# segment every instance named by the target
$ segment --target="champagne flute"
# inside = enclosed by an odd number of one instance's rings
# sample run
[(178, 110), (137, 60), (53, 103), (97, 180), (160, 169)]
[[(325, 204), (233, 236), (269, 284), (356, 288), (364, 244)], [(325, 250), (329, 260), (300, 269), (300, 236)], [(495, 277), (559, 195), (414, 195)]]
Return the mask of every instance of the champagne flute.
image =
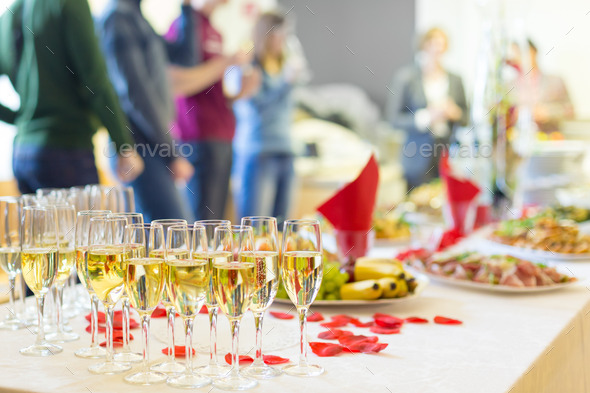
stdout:
[[(19, 294), (19, 302), (20, 306), (18, 307), (19, 311), (17, 314), (23, 322), (24, 321), (28, 326), (37, 325), (37, 317), (34, 304), (32, 307), (26, 305), (27, 289), (27, 285), (25, 281), (22, 269), (19, 275), (19, 282), (18, 286)], [(20, 196), (22, 207), (33, 206), (39, 206), (39, 200), (36, 193), (32, 193), (28, 194), (24, 194)]]
[[(202, 366), (197, 369), (200, 374), (212, 377), (216, 377), (225, 375), (229, 372), (229, 367), (218, 363), (217, 354), (217, 317), (219, 308), (214, 294), (213, 281), (213, 277), (210, 273), (210, 278), (209, 289), (206, 294), (205, 305), (207, 306), (210, 325), (210, 356), (208, 365)], [(221, 226), (229, 228), (232, 223), (228, 220), (200, 220), (195, 222), (195, 225), (203, 225), (206, 231), (209, 269), (212, 273), (212, 264), (215, 259), (231, 258), (227, 252), (216, 252), (215, 245), (215, 229)]]
[(53, 333), (47, 335), (47, 340), (51, 342), (61, 343), (78, 340), (80, 335), (73, 333), (64, 332), (64, 315), (63, 308), (64, 288), (74, 268), (76, 258), (74, 245), (75, 239), (75, 227), (76, 215), (74, 206), (67, 204), (54, 205), (57, 213), (58, 225), (59, 246), (58, 255), (58, 271), (54, 283), (57, 293), (56, 299), (57, 319), (57, 330)]
[(256, 357), (252, 365), (243, 370), (244, 375), (262, 379), (267, 379), (279, 376), (282, 372), (278, 369), (266, 365), (263, 360), (262, 349), (262, 331), (264, 314), (274, 300), (279, 286), (279, 250), (277, 221), (275, 217), (257, 216), (242, 218), (241, 224), (252, 227), (254, 238), (254, 258), (251, 262), (255, 263), (255, 287), (250, 308), (254, 317), (256, 332)]
[(320, 287), (323, 274), (322, 251), (320, 226), (318, 220), (287, 220), (284, 224), (282, 251), (282, 264), (281, 269), (283, 282), (289, 297), (299, 312), (300, 334), (300, 358), (298, 364), (284, 367), (282, 372), (295, 376), (317, 376), (323, 373), (324, 369), (317, 365), (310, 365), (307, 360), (307, 348), (306, 325), (308, 309), (315, 299)]
[[(141, 354), (132, 352), (129, 342), (130, 342), (130, 300), (126, 290), (125, 291), (121, 299), (122, 303), (123, 319), (123, 346), (114, 356), (114, 360), (122, 362), (141, 362), (143, 358)], [(138, 224), (144, 224), (144, 219), (142, 213), (128, 212), (119, 212), (113, 214), (114, 217), (124, 217), (127, 221), (127, 225)]]
[(192, 365), (193, 351), (192, 341), (194, 320), (204, 302), (209, 285), (209, 265), (207, 257), (207, 248), (205, 228), (199, 224), (191, 227), (183, 226), (173, 226), (168, 229), (167, 240), (167, 250), (183, 250), (190, 251), (189, 258), (168, 259), (166, 263), (167, 281), (166, 287), (169, 298), (173, 301), (176, 310), (183, 319), (185, 330), (185, 372), (180, 375), (168, 378), (167, 384), (174, 387), (183, 388), (197, 388), (211, 384), (211, 379), (194, 373)]
[(21, 224), (21, 255), (22, 269), (25, 280), (29, 288), (35, 295), (37, 302), (38, 326), (36, 343), (20, 350), (21, 354), (29, 356), (50, 356), (63, 351), (62, 347), (46, 342), (45, 337), (43, 316), (45, 297), (54, 281), (58, 270), (58, 255), (59, 243), (57, 213), (54, 206), (31, 206), (23, 208), (23, 212)]
[[(184, 366), (176, 361), (175, 356), (175, 335), (174, 328), (176, 312), (174, 308), (174, 305), (168, 295), (167, 289), (164, 289), (162, 296), (162, 304), (165, 306), (168, 326), (167, 338), (168, 354), (167, 358), (163, 361), (156, 364), (151, 367), (152, 370), (167, 373), (179, 373), (185, 370)], [(169, 227), (177, 225), (187, 225), (187, 221), (183, 219), (160, 219), (152, 221), (152, 223), (157, 223), (163, 226), (164, 230), (164, 236), (167, 237), (167, 232)], [(165, 257), (167, 259), (175, 258), (184, 256), (167, 250)], [(161, 251), (156, 251), (156, 258)]]
[(0, 200), (0, 266), (8, 275), (10, 287), (10, 304), (9, 313), (6, 319), (0, 323), (0, 330), (17, 330), (25, 327), (26, 323), (20, 319), (17, 315), (15, 299), (15, 285), (17, 275), (21, 274), (21, 262), (20, 253), (21, 249), (20, 238), (20, 232), (22, 204), (19, 198), (11, 197), (2, 197)]
[(89, 244), (87, 256), (87, 266), (89, 283), (98, 299), (102, 302), (106, 312), (107, 332), (107, 346), (106, 361), (89, 367), (90, 372), (96, 374), (117, 374), (128, 370), (132, 367), (127, 363), (115, 362), (113, 358), (113, 321), (114, 307), (124, 293), (125, 264), (130, 255), (124, 241), (125, 227), (128, 223), (124, 217), (108, 217), (94, 217), (90, 219), (89, 232)]
[(129, 383), (144, 385), (149, 385), (164, 382), (167, 378), (166, 374), (149, 370), (149, 328), (151, 314), (160, 301), (164, 287), (165, 275), (164, 258), (150, 257), (151, 251), (164, 249), (164, 236), (163, 227), (158, 223), (147, 224), (139, 223), (126, 225), (126, 242), (132, 255), (126, 262), (125, 287), (131, 303), (140, 315), (142, 323), (143, 341), (143, 370), (125, 376), (124, 380)]
[(247, 261), (253, 259), (253, 241), (252, 228), (248, 226), (233, 226), (231, 227), (216, 227), (215, 232), (215, 238), (216, 250), (230, 252), (233, 256), (231, 261), (217, 260), (213, 261), (213, 283), (215, 296), (219, 307), (225, 314), (230, 322), (232, 338), (232, 363), (230, 372), (225, 376), (213, 381), (213, 386), (220, 389), (229, 390), (244, 390), (253, 388), (259, 384), (255, 380), (242, 376), (239, 371), (238, 353), (239, 349), (239, 325), (242, 317), (247, 311), (250, 306), (254, 290), (255, 270), (255, 264)]
[(89, 282), (87, 264), (87, 255), (89, 243), (89, 229), (91, 217), (105, 217), (112, 212), (106, 210), (86, 210), (77, 212), (75, 235), (76, 271), (79, 279), (83, 287), (87, 290), (91, 300), (91, 346), (82, 348), (73, 353), (78, 357), (85, 358), (102, 358), (106, 356), (106, 350), (100, 347), (98, 341), (98, 304), (99, 300)]

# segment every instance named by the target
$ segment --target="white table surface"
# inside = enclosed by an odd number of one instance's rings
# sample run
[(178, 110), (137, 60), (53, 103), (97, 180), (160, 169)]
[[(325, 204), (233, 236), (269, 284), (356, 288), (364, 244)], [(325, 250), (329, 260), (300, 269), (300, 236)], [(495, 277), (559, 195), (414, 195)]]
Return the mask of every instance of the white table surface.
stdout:
[[(590, 338), (590, 291), (587, 283), (581, 282), (574, 287), (554, 292), (522, 295), (483, 292), (430, 283), (420, 297), (403, 304), (352, 308), (314, 308), (326, 316), (345, 313), (368, 320), (375, 311), (389, 313), (400, 317), (419, 316), (431, 320), (436, 314), (463, 320), (462, 326), (447, 326), (430, 323), (424, 325), (406, 324), (399, 335), (379, 336), (381, 341), (390, 344), (381, 354), (344, 354), (338, 357), (320, 358), (309, 352), (310, 362), (322, 365), (326, 370), (324, 375), (313, 378), (297, 378), (284, 375), (272, 380), (262, 381), (252, 392), (439, 392), (443, 393), (558, 392), (590, 392), (590, 381), (588, 377)], [(94, 393), (127, 392), (174, 392), (173, 388), (163, 385), (141, 387), (124, 384), (122, 375), (98, 376), (88, 373), (87, 367), (97, 361), (76, 358), (73, 353), (76, 349), (89, 343), (89, 334), (83, 331), (86, 321), (80, 316), (71, 320), (72, 328), (82, 336), (81, 340), (65, 344), (63, 353), (49, 358), (33, 358), (20, 355), (18, 350), (34, 341), (34, 336), (27, 330), (12, 332), (0, 331), (0, 392), (89, 392)], [(297, 320), (281, 321), (268, 316), (265, 320), (265, 339), (274, 346), (292, 345), (271, 353), (297, 360), (298, 349), (293, 338), (297, 336)], [(155, 319), (152, 323), (154, 337), (151, 346), (151, 360), (155, 361), (162, 356), (165, 319)], [(590, 278), (590, 262), (562, 263), (581, 279)], [(205, 343), (208, 335), (206, 315), (199, 315), (196, 325), (198, 342)], [(308, 336), (314, 342), (322, 329), (318, 323), (309, 323)], [(244, 337), (241, 352), (251, 350), (253, 337)], [(226, 349), (229, 332), (224, 321), (220, 330)], [(140, 329), (135, 329), (133, 347), (140, 350)], [(373, 251), (374, 255), (392, 255), (393, 249), (381, 248)], [(207, 355), (198, 353), (196, 365), (207, 363)], [(373, 335), (366, 329), (349, 328), (358, 334)], [(197, 391), (214, 392), (219, 391), (208, 386)], [(278, 310), (289, 311), (287, 306), (272, 306)], [(244, 327), (244, 333), (252, 332), (252, 326)], [(181, 335), (176, 344), (184, 343)]]

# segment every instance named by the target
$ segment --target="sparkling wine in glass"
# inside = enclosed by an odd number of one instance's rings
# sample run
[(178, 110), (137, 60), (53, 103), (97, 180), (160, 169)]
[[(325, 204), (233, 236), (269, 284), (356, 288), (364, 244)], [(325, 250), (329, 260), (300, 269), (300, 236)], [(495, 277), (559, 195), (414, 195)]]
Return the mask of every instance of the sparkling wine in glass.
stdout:
[[(207, 307), (210, 326), (210, 346), (209, 363), (197, 369), (200, 374), (212, 377), (216, 377), (226, 375), (229, 371), (229, 367), (219, 364), (217, 357), (217, 318), (219, 309), (216, 298), (214, 294), (213, 281), (212, 275), (210, 275), (209, 289), (206, 294), (205, 304)], [(210, 271), (212, 271), (213, 262), (217, 260), (218, 262), (225, 261), (232, 261), (231, 251), (216, 251), (215, 244), (215, 229), (220, 226), (229, 228), (232, 223), (228, 220), (201, 220), (195, 222), (195, 225), (204, 225), (206, 233), (209, 267)]]
[(50, 356), (63, 351), (62, 347), (47, 342), (45, 338), (43, 314), (45, 298), (56, 277), (58, 269), (58, 257), (59, 243), (57, 213), (54, 206), (30, 206), (23, 208), (21, 226), (22, 230), (21, 245), (21, 259), (23, 275), (28, 287), (35, 295), (37, 302), (38, 326), (36, 343), (20, 350), (21, 354), (29, 356)]
[[(174, 328), (176, 312), (173, 303), (168, 297), (168, 291), (164, 289), (161, 302), (166, 309), (166, 313), (168, 326), (167, 338), (168, 354), (167, 359), (152, 366), (151, 369), (155, 371), (167, 373), (179, 373), (184, 371), (184, 366), (176, 361), (175, 356), (175, 333)], [(187, 221), (182, 219), (158, 219), (151, 222), (162, 225), (164, 231), (164, 235), (166, 238), (168, 229), (172, 226), (179, 225), (187, 225)], [(153, 250), (150, 252), (150, 256), (157, 257), (163, 257), (166, 259), (173, 259), (178, 257), (182, 257), (182, 253), (178, 254), (171, 251), (165, 250), (165, 243), (163, 248), (158, 250)]]
[(255, 286), (255, 264), (249, 261), (253, 252), (253, 243), (252, 228), (247, 226), (234, 226), (230, 227), (219, 227), (215, 229), (216, 250), (231, 251), (234, 257), (230, 262), (224, 261), (214, 261), (212, 270), (214, 291), (219, 308), (224, 312), (230, 322), (232, 339), (232, 361), (231, 370), (227, 375), (214, 380), (213, 386), (220, 389), (229, 390), (246, 390), (257, 386), (257, 381), (246, 377), (240, 373), (238, 356), (239, 346), (239, 327), (242, 316), (247, 312), (250, 307)]
[(74, 353), (77, 357), (86, 358), (104, 358), (106, 355), (106, 350), (99, 346), (98, 337), (98, 304), (99, 300), (89, 282), (87, 264), (87, 257), (89, 242), (89, 227), (91, 218), (96, 217), (105, 217), (112, 212), (105, 210), (86, 210), (77, 212), (75, 235), (76, 269), (77, 274), (80, 281), (90, 296), (91, 302), (91, 343), (89, 347), (85, 347), (78, 350)]
[(21, 245), (20, 239), (21, 233), (21, 225), (22, 203), (20, 198), (10, 197), (2, 197), (0, 200), (0, 267), (7, 273), (10, 286), (10, 295), (9, 312), (5, 320), (0, 322), (0, 330), (16, 330), (26, 327), (26, 322), (21, 320), (17, 312), (15, 299), (16, 277), (21, 274), (21, 255), (20, 257)]
[(260, 379), (268, 379), (278, 376), (282, 373), (279, 369), (268, 366), (263, 362), (262, 345), (262, 331), (264, 314), (273, 302), (279, 286), (279, 248), (277, 223), (276, 218), (263, 216), (242, 217), (242, 225), (252, 227), (254, 239), (254, 252), (248, 256), (250, 262), (255, 263), (255, 286), (250, 307), (254, 317), (256, 332), (256, 357), (252, 365), (244, 369), (243, 374)]
[(310, 306), (315, 299), (319, 290), (323, 274), (321, 234), (318, 220), (287, 220), (284, 224), (282, 252), (282, 279), (289, 297), (299, 313), (300, 333), (300, 358), (298, 364), (287, 366), (282, 369), (285, 373), (295, 376), (316, 376), (323, 373), (324, 369), (317, 365), (310, 365), (307, 360), (306, 318)]
[(143, 244), (143, 248), (131, 247), (132, 253), (138, 250), (143, 250), (127, 260), (126, 264), (125, 287), (131, 303), (141, 317), (143, 338), (143, 366), (141, 371), (127, 375), (124, 379), (128, 383), (144, 385), (149, 385), (164, 382), (167, 378), (166, 374), (150, 370), (149, 365), (149, 330), (151, 314), (160, 302), (164, 287), (165, 277), (164, 258), (149, 257), (150, 251), (154, 249), (162, 249), (164, 242), (164, 235), (163, 228), (159, 223), (150, 224), (131, 224), (126, 226), (126, 244), (131, 245)]
[(170, 259), (166, 261), (167, 270), (166, 285), (168, 295), (174, 304), (176, 310), (183, 319), (185, 330), (185, 372), (177, 376), (170, 377), (166, 383), (170, 386), (187, 389), (205, 386), (211, 383), (211, 379), (194, 373), (192, 365), (193, 351), (192, 341), (194, 320), (204, 302), (206, 293), (208, 289), (210, 276), (205, 230), (204, 226), (195, 225), (191, 227), (183, 226), (173, 226), (168, 229), (168, 242), (167, 249), (190, 251), (189, 257)]
[(106, 217), (94, 217), (90, 219), (89, 234), (89, 244), (87, 256), (88, 281), (95, 294), (102, 303), (106, 311), (107, 332), (107, 346), (106, 361), (89, 367), (89, 371), (96, 374), (117, 374), (128, 370), (132, 367), (127, 363), (113, 361), (113, 327), (114, 307), (123, 295), (125, 282), (126, 262), (130, 255), (126, 248), (124, 235), (127, 222), (125, 218), (108, 216)]

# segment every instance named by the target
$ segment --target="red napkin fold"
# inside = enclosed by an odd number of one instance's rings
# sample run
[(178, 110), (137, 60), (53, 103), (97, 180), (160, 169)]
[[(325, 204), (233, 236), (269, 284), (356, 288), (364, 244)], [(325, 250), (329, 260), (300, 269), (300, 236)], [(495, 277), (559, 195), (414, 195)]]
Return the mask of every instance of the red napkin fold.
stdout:
[[(458, 230), (462, 235), (473, 229), (470, 225), (466, 225), (466, 221), (469, 213), (476, 215), (478, 206), (474, 206), (475, 200), (480, 192), (480, 187), (468, 179), (460, 178), (455, 175), (450, 167), (448, 154), (444, 154), (441, 158), (439, 167), (440, 169), (440, 175), (446, 187), (447, 198), (447, 202), (450, 214), (453, 221), (453, 229)], [(470, 209), (475, 209), (471, 213)], [(475, 216), (472, 218), (475, 220)]]
[(364, 168), (356, 179), (336, 192), (335, 195), (325, 202), (317, 209), (337, 230), (368, 231), (371, 227), (373, 214), (375, 206), (379, 176), (379, 170), (377, 162), (373, 154)]

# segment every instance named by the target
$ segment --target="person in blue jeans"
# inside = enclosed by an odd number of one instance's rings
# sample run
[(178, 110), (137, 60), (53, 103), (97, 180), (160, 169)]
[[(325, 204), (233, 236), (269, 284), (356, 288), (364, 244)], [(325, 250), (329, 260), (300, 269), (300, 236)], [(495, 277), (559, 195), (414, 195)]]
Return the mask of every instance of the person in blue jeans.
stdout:
[(292, 119), (292, 101), (291, 96), (294, 74), (285, 62), (284, 49), (286, 34), (286, 21), (283, 16), (275, 13), (265, 13), (260, 16), (254, 31), (254, 55), (253, 67), (260, 69), (262, 77), (261, 85), (257, 93), (247, 99), (238, 100), (233, 104), (237, 122), (234, 144), (234, 154), (235, 160), (232, 179), (235, 203), (238, 217), (257, 215), (275, 216), (281, 222), (287, 218), (291, 203), (294, 185), (294, 147), (289, 133)]

